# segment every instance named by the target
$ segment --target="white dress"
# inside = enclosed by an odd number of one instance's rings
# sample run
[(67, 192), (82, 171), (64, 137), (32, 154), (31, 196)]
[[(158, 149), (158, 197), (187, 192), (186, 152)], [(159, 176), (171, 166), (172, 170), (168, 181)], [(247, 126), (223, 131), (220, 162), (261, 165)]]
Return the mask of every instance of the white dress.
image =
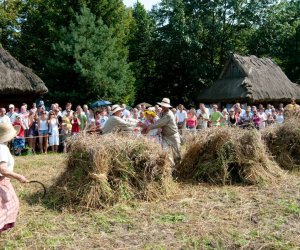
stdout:
[(49, 145), (51, 146), (55, 145), (59, 145), (59, 132), (58, 123), (57, 119), (51, 119), (49, 125), (49, 130), (51, 133), (51, 135), (49, 135)]

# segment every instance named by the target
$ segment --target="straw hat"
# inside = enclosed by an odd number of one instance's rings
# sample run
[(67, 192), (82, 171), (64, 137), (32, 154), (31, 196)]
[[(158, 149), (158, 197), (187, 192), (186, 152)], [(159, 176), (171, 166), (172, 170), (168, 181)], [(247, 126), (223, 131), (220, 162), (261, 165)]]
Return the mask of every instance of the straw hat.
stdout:
[(159, 105), (165, 107), (171, 108), (172, 106), (170, 104), (170, 99), (168, 98), (163, 98), (162, 102), (158, 102)]
[(121, 110), (124, 110), (124, 108), (121, 108), (120, 105), (116, 105), (118, 104), (114, 105), (113, 105), (111, 109), (111, 114), (113, 114)]
[(9, 141), (16, 136), (19, 132), (21, 128), (22, 127), (18, 125), (14, 126), (10, 125), (12, 124), (6, 123), (0, 123), (0, 143), (8, 142)]

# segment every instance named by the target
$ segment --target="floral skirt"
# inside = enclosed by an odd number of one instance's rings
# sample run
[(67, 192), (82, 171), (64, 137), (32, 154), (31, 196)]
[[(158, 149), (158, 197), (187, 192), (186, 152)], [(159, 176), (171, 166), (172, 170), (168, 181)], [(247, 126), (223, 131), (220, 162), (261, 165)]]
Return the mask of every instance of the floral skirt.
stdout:
[(17, 197), (14, 189), (10, 181), (10, 179), (2, 176), (0, 176), (0, 233), (14, 226), (17, 216), (19, 208), (19, 201)]

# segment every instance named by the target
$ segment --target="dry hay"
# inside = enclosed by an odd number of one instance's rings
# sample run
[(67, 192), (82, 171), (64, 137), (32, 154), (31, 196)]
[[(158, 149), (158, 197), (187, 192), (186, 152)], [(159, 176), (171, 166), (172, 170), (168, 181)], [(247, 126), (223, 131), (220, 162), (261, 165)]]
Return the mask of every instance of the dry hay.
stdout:
[(291, 170), (300, 167), (300, 119), (294, 119), (290, 118), (280, 125), (267, 127), (262, 133), (262, 136), (271, 154), (272, 154), (279, 165), (281, 167), (284, 169)]
[(68, 143), (68, 161), (66, 171), (62, 174), (56, 184), (56, 191), (62, 200), (62, 204), (73, 207), (96, 208), (103, 208), (121, 201), (134, 199), (151, 200), (164, 197), (168, 194), (172, 185), (171, 168), (168, 152), (164, 151), (155, 143), (150, 141), (143, 137), (136, 139), (114, 134), (104, 135), (105, 136), (89, 135), (81, 135), (71, 138)]
[(190, 146), (177, 169), (178, 178), (185, 180), (194, 179), (198, 181), (204, 181), (212, 183), (221, 184), (238, 183), (255, 184), (265, 182), (270, 182), (274, 180), (282, 174), (281, 170), (275, 162), (270, 159), (267, 153), (266, 148), (261, 138), (260, 133), (255, 130), (245, 130), (237, 128), (224, 128), (220, 127), (206, 130), (201, 136), (197, 136), (197, 140)]

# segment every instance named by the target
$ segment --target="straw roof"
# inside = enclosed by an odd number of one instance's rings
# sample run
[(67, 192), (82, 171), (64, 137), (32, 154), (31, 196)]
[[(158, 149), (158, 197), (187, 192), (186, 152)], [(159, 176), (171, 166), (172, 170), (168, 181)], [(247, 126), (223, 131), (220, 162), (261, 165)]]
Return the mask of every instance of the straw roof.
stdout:
[(298, 102), (300, 99), (300, 86), (291, 82), (278, 65), (268, 58), (259, 58), (253, 55), (251, 56), (242, 56), (235, 54), (233, 54), (226, 64), (218, 80), (210, 87), (203, 90), (198, 97), (200, 101), (213, 102), (228, 102), (245, 101), (250, 103), (261, 102), (288, 102), (294, 97)]
[(5, 96), (13, 94), (17, 94), (37, 96), (49, 92), (43, 81), (36, 75), (32, 71), (32, 70), (26, 67), (19, 62), (13, 57), (7, 51), (0, 47), (0, 95), (5, 95)]

